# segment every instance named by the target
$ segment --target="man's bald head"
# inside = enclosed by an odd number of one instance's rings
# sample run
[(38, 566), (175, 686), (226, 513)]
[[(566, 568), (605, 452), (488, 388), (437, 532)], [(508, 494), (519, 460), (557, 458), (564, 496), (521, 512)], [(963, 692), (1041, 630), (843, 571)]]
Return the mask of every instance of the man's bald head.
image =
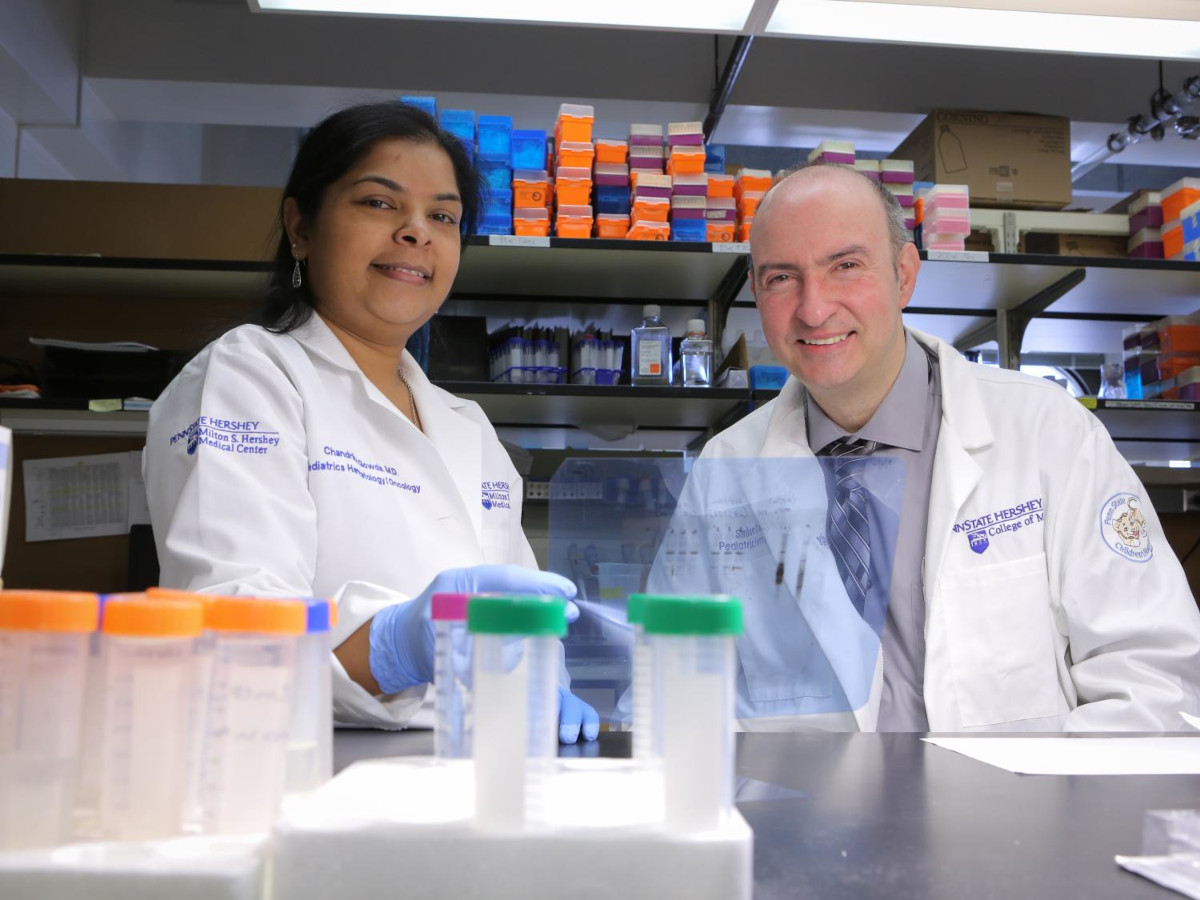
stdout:
[(893, 194), (881, 183), (873, 180), (849, 166), (823, 163), (801, 164), (784, 171), (761, 201), (755, 220), (757, 225), (770, 213), (774, 198), (807, 188), (815, 180), (826, 180), (844, 183), (846, 191), (866, 191), (878, 200), (881, 214), (885, 217), (886, 226), (894, 265), (898, 260), (900, 252), (904, 245), (910, 241), (906, 220), (906, 213)]

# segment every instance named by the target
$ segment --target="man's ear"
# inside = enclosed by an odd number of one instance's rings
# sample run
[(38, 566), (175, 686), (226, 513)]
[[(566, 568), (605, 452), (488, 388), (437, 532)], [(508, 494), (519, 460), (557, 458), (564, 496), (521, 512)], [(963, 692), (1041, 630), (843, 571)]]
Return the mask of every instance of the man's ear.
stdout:
[(899, 293), (899, 309), (905, 309), (909, 303), (916, 286), (917, 277), (921, 264), (920, 256), (914, 243), (906, 242), (901, 249), (897, 261), (897, 266)]
[(289, 241), (293, 249), (293, 256), (298, 259), (305, 259), (308, 255), (309, 228), (306, 221), (299, 209), (297, 201), (292, 196), (284, 199), (283, 212), (283, 225)]

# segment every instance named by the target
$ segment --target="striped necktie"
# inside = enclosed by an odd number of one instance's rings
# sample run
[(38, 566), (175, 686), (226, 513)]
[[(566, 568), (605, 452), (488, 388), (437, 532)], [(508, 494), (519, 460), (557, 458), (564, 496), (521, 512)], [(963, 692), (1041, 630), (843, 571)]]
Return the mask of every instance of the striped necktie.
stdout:
[(880, 446), (877, 442), (864, 440), (839, 440), (830, 443), (820, 453), (832, 459), (833, 493), (828, 507), (826, 524), (827, 536), (839, 572), (853, 606), (862, 615), (864, 611), (866, 598), (871, 586), (869, 526), (868, 521), (868, 492), (859, 478), (868, 462), (868, 456)]

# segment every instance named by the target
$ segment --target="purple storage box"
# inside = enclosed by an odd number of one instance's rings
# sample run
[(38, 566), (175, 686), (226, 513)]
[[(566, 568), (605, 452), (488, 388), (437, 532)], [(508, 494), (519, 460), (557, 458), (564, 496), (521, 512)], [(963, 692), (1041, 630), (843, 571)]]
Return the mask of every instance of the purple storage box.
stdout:
[(703, 133), (686, 133), (682, 134), (668, 135), (667, 142), (669, 147), (682, 146), (702, 146), (704, 142)]
[(673, 208), (670, 213), (671, 222), (678, 220), (685, 220), (706, 219), (706, 210), (701, 208), (689, 209), (691, 208)]
[(816, 158), (815, 162), (852, 166), (855, 161), (855, 154), (838, 153), (826, 151), (822, 153)]
[(1158, 354), (1140, 357), (1140, 370), (1142, 385), (1157, 384), (1160, 380), (1160, 376), (1158, 368)]
[(707, 187), (703, 184), (684, 184), (674, 183), (672, 189), (673, 194), (679, 196), (694, 196), (705, 197), (707, 194)]
[(915, 200), (912, 194), (893, 194), (901, 207), (910, 208), (915, 205)]
[(737, 219), (736, 209), (706, 209), (704, 218), (709, 221), (727, 221), (736, 223)]
[(1163, 242), (1152, 242), (1146, 241), (1127, 254), (1128, 258), (1159, 259), (1165, 259), (1165, 250)]
[(665, 187), (656, 187), (639, 184), (633, 191), (633, 197), (648, 197), (668, 199), (672, 196), (672, 189)]
[(1184, 371), (1175, 379), (1178, 399), (1194, 401), (1200, 400), (1200, 367), (1191, 367)]
[(630, 183), (630, 177), (628, 173), (624, 174), (611, 174), (596, 172), (593, 176), (594, 184), (600, 185), (624, 187), (628, 187)]
[(865, 170), (856, 170), (860, 174), (877, 183), (881, 182), (881, 173), (877, 171)]
[(910, 172), (890, 171), (882, 171), (880, 174), (882, 183), (909, 184), (914, 183), (914, 173)]
[(630, 133), (628, 136), (628, 142), (629, 146), (662, 146), (663, 142), (663, 134), (661, 130), (656, 134), (638, 134)]
[(1129, 217), (1129, 234), (1133, 235), (1144, 228), (1150, 227), (1157, 228), (1163, 224), (1163, 215), (1162, 206), (1148, 207)]
[(629, 164), (631, 170), (635, 169), (651, 171), (661, 174), (664, 170), (664, 162), (661, 158), (645, 157), (630, 157)]

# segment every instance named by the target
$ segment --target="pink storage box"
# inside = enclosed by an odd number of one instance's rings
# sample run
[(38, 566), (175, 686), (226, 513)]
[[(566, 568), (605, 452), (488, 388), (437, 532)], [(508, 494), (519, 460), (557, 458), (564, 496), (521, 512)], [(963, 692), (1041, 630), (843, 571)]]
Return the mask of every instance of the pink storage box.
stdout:
[(948, 216), (944, 214), (932, 217), (926, 214), (923, 224), (923, 229), (927, 229), (931, 233), (943, 235), (966, 235), (970, 233), (970, 218)]
[(952, 185), (935, 185), (923, 194), (927, 210), (939, 207), (946, 209), (969, 209), (969, 193), (966, 186)]
[(939, 215), (946, 215), (953, 218), (969, 218), (969, 208), (965, 205), (960, 206), (947, 204), (945, 196), (932, 202), (926, 197), (924, 203), (924, 213), (926, 219)]
[(923, 243), (926, 250), (965, 250), (965, 240), (961, 235), (930, 233), (923, 235)]

